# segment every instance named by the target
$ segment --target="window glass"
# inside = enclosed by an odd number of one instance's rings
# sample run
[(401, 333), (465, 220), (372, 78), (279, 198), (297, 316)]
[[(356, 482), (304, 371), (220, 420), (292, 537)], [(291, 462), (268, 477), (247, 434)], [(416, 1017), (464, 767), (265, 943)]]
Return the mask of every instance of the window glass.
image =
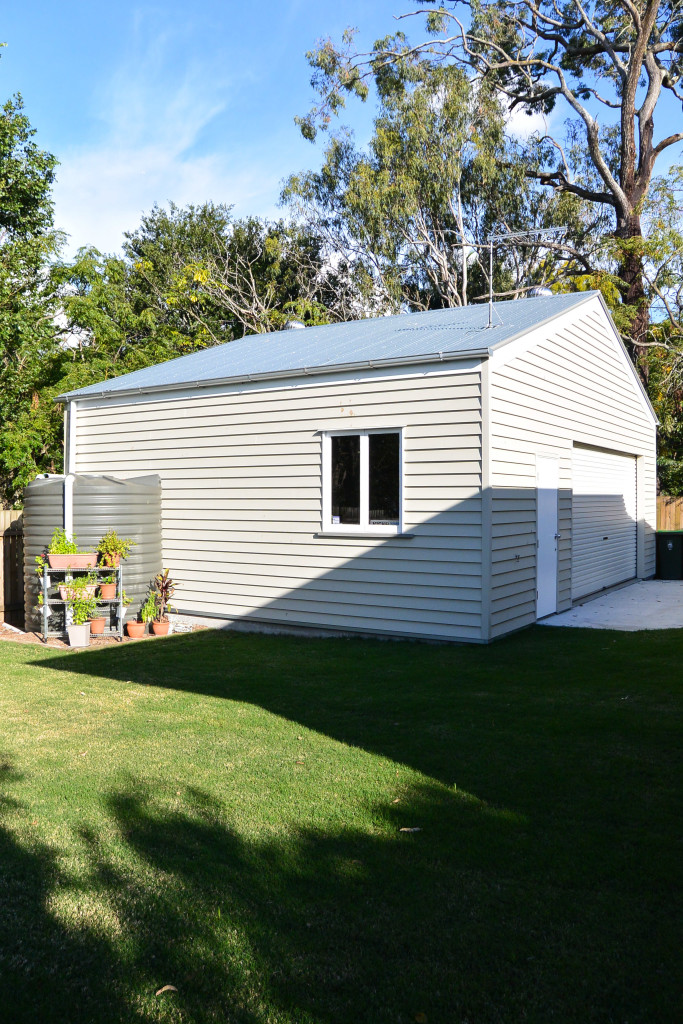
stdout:
[(357, 434), (345, 436), (333, 436), (331, 440), (332, 464), (332, 523), (360, 524), (360, 438)]
[(369, 434), (369, 523), (373, 525), (386, 525), (399, 523), (399, 435), (395, 433), (379, 434)]

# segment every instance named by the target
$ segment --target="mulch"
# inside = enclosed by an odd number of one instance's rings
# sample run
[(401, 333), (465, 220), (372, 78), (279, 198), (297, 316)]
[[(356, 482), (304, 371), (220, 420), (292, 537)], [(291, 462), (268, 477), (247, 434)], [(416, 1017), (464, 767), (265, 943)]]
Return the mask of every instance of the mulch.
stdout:
[[(6, 624), (0, 623), (0, 640), (26, 644), (39, 644), (40, 646), (57, 649), (69, 649), (69, 644), (65, 641), (56, 636), (49, 637), (46, 644), (43, 640), (42, 634), (35, 632), (26, 632), (8, 628)], [(143, 640), (161, 640), (165, 638), (148, 635), (138, 640), (124, 636), (123, 641), (114, 636), (91, 636), (89, 648), (115, 646), (121, 643), (134, 643)], [(207, 627), (198, 625), (192, 628), (192, 632), (202, 630)]]

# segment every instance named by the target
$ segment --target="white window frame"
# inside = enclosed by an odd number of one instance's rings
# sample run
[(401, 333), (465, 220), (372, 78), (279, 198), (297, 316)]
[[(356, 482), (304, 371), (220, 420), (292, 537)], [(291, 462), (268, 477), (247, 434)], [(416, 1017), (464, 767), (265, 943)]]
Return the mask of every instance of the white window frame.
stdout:
[[(382, 428), (355, 429), (327, 431), (322, 433), (322, 515), (321, 532), (331, 534), (366, 534), (374, 536), (394, 536), (403, 532), (404, 477), (404, 440), (402, 426)], [(392, 525), (369, 524), (369, 436), (373, 434), (399, 434), (399, 523)], [(333, 524), (331, 511), (332, 505), (332, 451), (331, 438), (340, 436), (360, 436), (360, 522), (356, 524)]]

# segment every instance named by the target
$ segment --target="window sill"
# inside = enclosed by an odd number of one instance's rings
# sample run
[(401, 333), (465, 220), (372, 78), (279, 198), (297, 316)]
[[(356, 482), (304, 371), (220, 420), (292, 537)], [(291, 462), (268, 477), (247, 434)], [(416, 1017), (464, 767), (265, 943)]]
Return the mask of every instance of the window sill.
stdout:
[(382, 539), (380, 540), (392, 539), (400, 541), (409, 541), (414, 539), (415, 534), (405, 533), (400, 533), (389, 531), (336, 531), (331, 530), (327, 531), (323, 531), (313, 534), (314, 538), (375, 539)]

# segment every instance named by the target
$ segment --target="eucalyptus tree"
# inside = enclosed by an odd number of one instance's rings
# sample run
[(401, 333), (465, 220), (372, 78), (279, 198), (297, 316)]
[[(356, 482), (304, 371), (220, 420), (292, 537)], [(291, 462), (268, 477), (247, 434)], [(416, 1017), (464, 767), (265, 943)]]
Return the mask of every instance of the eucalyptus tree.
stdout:
[(320, 171), (294, 175), (287, 182), (282, 198), (323, 238), (329, 253), (344, 254), (368, 309), (457, 305), (485, 297), (490, 285), (486, 242), (491, 233), (545, 227), (562, 222), (569, 226), (562, 244), (497, 249), (492, 288), (497, 296), (518, 295), (533, 284), (554, 284), (571, 265), (574, 273), (586, 273), (593, 269), (587, 254), (597, 235), (596, 218), (586, 215), (585, 203), (574, 196), (545, 196), (527, 173), (543, 157), (548, 144), (539, 140), (523, 158), (506, 132), (507, 111), (496, 92), (484, 83), (475, 89), (463, 69), (453, 65), (435, 66), (411, 48), (402, 34), (376, 44), (378, 48), (402, 55), (390, 62), (376, 62), (372, 71), (380, 106), (367, 152), (357, 151), (347, 133), (333, 135)]
[[(509, 110), (545, 115), (562, 110), (580, 133), (594, 175), (590, 185), (575, 175), (561, 138), (547, 134), (549, 160), (542, 166), (528, 168), (529, 175), (558, 194), (572, 196), (610, 211), (613, 235), (618, 245), (618, 274), (622, 283), (623, 301), (631, 310), (630, 338), (641, 354), (650, 340), (642, 210), (658, 162), (666, 158), (683, 139), (680, 112), (683, 95), (683, 16), (680, 0), (602, 0), (586, 6), (583, 0), (466, 0), (436, 2), (417, 0), (419, 7), (400, 16), (403, 20), (427, 13), (426, 36), (411, 51), (438, 67), (453, 65), (466, 71), (473, 89), (490, 88), (506, 101)], [(308, 137), (338, 113), (347, 94), (368, 96), (368, 82), (386, 67), (406, 59), (404, 49), (382, 39), (368, 54), (356, 51), (352, 32), (347, 32), (338, 46), (328, 40), (310, 55), (319, 101), (301, 126)], [(661, 111), (661, 99), (669, 98), (669, 114)]]

